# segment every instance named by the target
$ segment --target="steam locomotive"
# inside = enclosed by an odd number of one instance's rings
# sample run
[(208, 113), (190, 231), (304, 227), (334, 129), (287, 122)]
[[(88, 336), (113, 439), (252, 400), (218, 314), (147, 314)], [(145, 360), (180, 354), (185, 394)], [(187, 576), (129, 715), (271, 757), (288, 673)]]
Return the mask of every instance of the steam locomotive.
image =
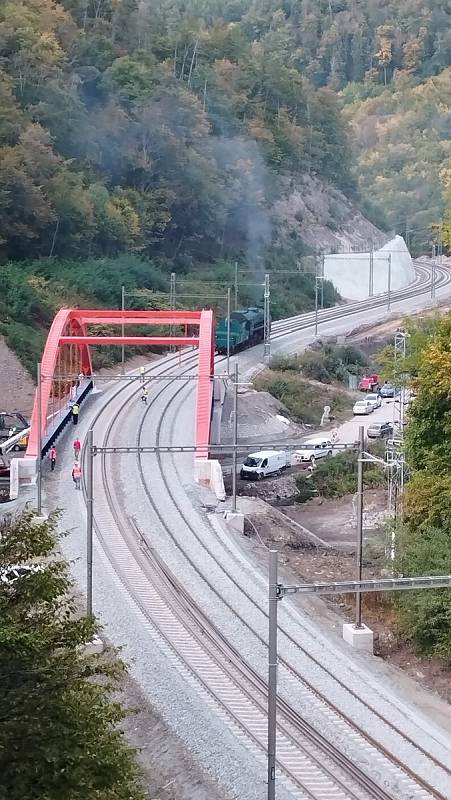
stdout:
[[(264, 337), (264, 314), (263, 309), (256, 307), (250, 307), (246, 309), (233, 311), (230, 316), (230, 352), (233, 353), (251, 346), (263, 341)], [(221, 319), (217, 325), (215, 339), (216, 350), (218, 354), (227, 354), (227, 340), (228, 328), (227, 319)]]

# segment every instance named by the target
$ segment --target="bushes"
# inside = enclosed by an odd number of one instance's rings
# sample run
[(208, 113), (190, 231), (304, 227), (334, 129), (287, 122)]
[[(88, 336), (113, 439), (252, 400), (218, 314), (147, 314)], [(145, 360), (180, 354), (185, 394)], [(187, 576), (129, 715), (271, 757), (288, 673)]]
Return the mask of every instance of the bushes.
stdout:
[(283, 372), (288, 371), (301, 372), (304, 377), (319, 381), (327, 384), (336, 381), (347, 383), (349, 374), (360, 375), (368, 366), (368, 361), (364, 353), (357, 347), (350, 345), (341, 346), (320, 343), (309, 347), (304, 353), (286, 356), (276, 356), (272, 361), (271, 369)]
[(334, 417), (342, 416), (352, 408), (352, 397), (343, 391), (327, 386), (322, 387), (315, 386), (306, 381), (292, 370), (278, 371), (271, 369), (264, 372), (255, 379), (254, 385), (257, 390), (268, 392), (285, 405), (292, 416), (298, 421), (317, 426), (321, 420), (325, 405), (330, 405), (331, 413)]
[(320, 343), (309, 348), (304, 353), (297, 357), (299, 368), (305, 377), (325, 383), (336, 381), (347, 383), (349, 374), (359, 375), (368, 367), (368, 362), (364, 352), (353, 346), (341, 346)]
[[(357, 450), (348, 450), (339, 453), (335, 456), (318, 461), (315, 470), (309, 478), (303, 472), (295, 478), (298, 490), (297, 502), (302, 503), (311, 498), (316, 492), (324, 498), (339, 497), (356, 492), (357, 478)], [(385, 485), (386, 481), (385, 471), (377, 464), (365, 463), (364, 468), (364, 488), (377, 488)], [(375, 455), (381, 456), (384, 445), (377, 443), (368, 445), (367, 449)], [(310, 496), (308, 496), (307, 481), (311, 487)]]
[[(418, 651), (445, 658), (451, 662), (451, 599), (449, 589), (423, 591), (410, 591), (406, 593), (396, 593), (395, 602), (400, 612), (399, 623), (399, 631), (415, 642)], [(407, 525), (399, 532), (397, 550), (399, 554), (396, 565), (401, 575), (440, 575), (449, 574), (451, 561), (451, 525), (448, 520), (443, 527), (433, 527), (420, 529)]]

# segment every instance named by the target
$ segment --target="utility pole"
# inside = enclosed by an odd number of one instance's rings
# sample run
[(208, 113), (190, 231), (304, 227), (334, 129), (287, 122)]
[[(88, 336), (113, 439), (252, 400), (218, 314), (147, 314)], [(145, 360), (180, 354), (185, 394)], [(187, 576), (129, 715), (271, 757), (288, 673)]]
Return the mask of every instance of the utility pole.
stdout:
[[(122, 285), (121, 290), (121, 301), (122, 321), (121, 330), (122, 338), (124, 338), (125, 330), (124, 320), (125, 302), (125, 287), (126, 286)], [(124, 374), (125, 366), (125, 347), (123, 342), (121, 348), (121, 374)]]
[(406, 358), (407, 334), (402, 329), (395, 333), (394, 346), (394, 358), (395, 388), (397, 392), (393, 404), (393, 438), (388, 445), (389, 481), (389, 511), (394, 517), (389, 550), (391, 560), (393, 561), (395, 556), (396, 533), (400, 498), (402, 504), (402, 492), (404, 487), (405, 475), (404, 446), (404, 419), (405, 383), (406, 375), (403, 366)]
[(265, 274), (264, 291), (264, 362), (269, 363), (271, 354), (270, 349), (271, 316), (270, 307), (270, 278), (269, 273)]
[(372, 239), (370, 244), (369, 263), (369, 284), (368, 293), (369, 297), (373, 297), (374, 289), (374, 245)]
[(235, 261), (234, 272), (234, 310), (237, 310), (238, 306), (238, 263), (239, 262)]
[(234, 391), (233, 414), (233, 445), (232, 468), (232, 513), (236, 513), (237, 508), (236, 503), (237, 485), (237, 455), (238, 433), (238, 382), (239, 378), (238, 369), (238, 363), (235, 361), (234, 370)]
[(41, 366), (40, 361), (37, 365), (37, 423), (38, 429), (37, 434), (37, 462), (36, 466), (37, 486), (37, 512), (38, 516), (42, 516), (42, 389)]
[(230, 373), (230, 325), (231, 321), (230, 319), (231, 311), (231, 289), (232, 288), (228, 287), (227, 292), (227, 375), (231, 374)]
[(93, 430), (89, 429), (87, 435), (87, 440), (86, 444), (87, 450), (86, 498), (87, 510), (87, 568), (86, 583), (87, 605), (87, 616), (92, 616), (93, 612), (93, 604), (92, 600), (93, 588), (93, 460), (94, 456), (93, 437)]
[(325, 259), (324, 252), (322, 252), (321, 255), (321, 309), (325, 308), (324, 307), (324, 275)]
[(268, 635), (268, 730), (267, 753), (268, 787), (267, 800), (275, 800), (276, 796), (276, 733), (277, 711), (277, 664), (278, 602), (278, 554), (276, 550), (269, 550), (269, 601), (268, 616), (269, 620)]
[(318, 331), (318, 263), (315, 257), (315, 327), (314, 332), (316, 338)]
[[(363, 470), (364, 448), (364, 427), (359, 425), (359, 448), (357, 466), (357, 532), (356, 555), (356, 581), (362, 581), (362, 563), (363, 541)], [(361, 593), (357, 590), (355, 602), (355, 628), (362, 629), (361, 612)]]
[[(176, 306), (176, 273), (172, 272), (170, 276), (170, 297), (169, 295), (170, 309), (171, 311), (175, 310)], [(170, 336), (173, 336), (174, 331), (174, 327), (171, 323), (170, 328)], [(173, 347), (171, 344), (170, 352), (175, 352)]]
[(391, 271), (392, 259), (391, 252), (388, 256), (388, 265), (387, 288), (387, 311), (390, 311), (391, 307)]
[(431, 280), (431, 299), (435, 299), (436, 283), (436, 277), (437, 249), (436, 245), (432, 245), (432, 249)]

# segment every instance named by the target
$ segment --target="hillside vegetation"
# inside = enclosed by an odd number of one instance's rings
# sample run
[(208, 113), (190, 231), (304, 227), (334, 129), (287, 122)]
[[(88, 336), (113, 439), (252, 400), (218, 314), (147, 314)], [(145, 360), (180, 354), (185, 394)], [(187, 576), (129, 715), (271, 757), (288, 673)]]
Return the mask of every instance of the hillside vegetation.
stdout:
[[(409, 478), (403, 500), (404, 518), (399, 523), (396, 542), (396, 565), (399, 573), (408, 576), (449, 574), (451, 562), (451, 451), (450, 444), (451, 424), (451, 359), (450, 352), (451, 330), (451, 314), (444, 317), (427, 317), (418, 323), (408, 322), (409, 335), (406, 362), (391, 358), (392, 378), (405, 381), (407, 372), (416, 391), (416, 397), (409, 405), (406, 439), (406, 450)], [(398, 593), (395, 600), (399, 613), (400, 628), (421, 652), (451, 660), (451, 599), (449, 590), (439, 590)], [(389, 375), (390, 352), (387, 348), (384, 354), (385, 372)]]
[(313, 172), (345, 189), (351, 187), (348, 142), (334, 93), (310, 86), (293, 60), (286, 16), (282, 8), (265, 8), (263, 24), (259, 25), (252, 10), (210, 4), (124, 0), (5, 0), (0, 9), (0, 235), (4, 257), (113, 255), (124, 250), (189, 261), (247, 254), (252, 262), (271, 241), (271, 225), (266, 206), (274, 189), (271, 171)]
[[(296, 4), (272, 0), (162, 0), (5, 0), (0, 6), (0, 263), (21, 264), (0, 269), (17, 302), (3, 296), (0, 302), (0, 327), (21, 356), (31, 347), (29, 358), (34, 364), (50, 315), (61, 301), (78, 304), (119, 303), (121, 281), (130, 293), (142, 288), (167, 293), (170, 271), (195, 277), (196, 289), (204, 278), (219, 280), (219, 293), (230, 283), (235, 261), (249, 273), (240, 283), (261, 283), (264, 271), (299, 270), (296, 278), (274, 277), (273, 317), (313, 307), (315, 261), (321, 247), (352, 244), (364, 248), (381, 233), (356, 212), (359, 204), (379, 226), (405, 231), (418, 249), (429, 237), (427, 227), (444, 213), (443, 191), (449, 186), (449, 118), (451, 37), (447, 4), (433, 0), (305, 0)], [(261, 289), (242, 287), (240, 303), (261, 302)], [(331, 285), (325, 291), (325, 305), (337, 301)]]

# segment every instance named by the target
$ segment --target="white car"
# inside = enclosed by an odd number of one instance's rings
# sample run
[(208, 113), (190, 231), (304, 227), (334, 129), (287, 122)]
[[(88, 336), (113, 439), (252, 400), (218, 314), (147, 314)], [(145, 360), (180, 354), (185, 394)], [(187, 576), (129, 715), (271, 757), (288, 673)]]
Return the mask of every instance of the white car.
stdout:
[(320, 458), (332, 455), (332, 441), (329, 439), (320, 437), (322, 438), (312, 438), (302, 443), (302, 448), (293, 452), (292, 459), (292, 464), (296, 464), (308, 462), (313, 462)]
[(375, 409), (381, 407), (381, 405), (382, 401), (380, 396), (376, 393), (370, 393), (368, 394), (367, 394), (365, 399), (370, 402), (373, 403)]
[(358, 401), (354, 404), (353, 411), (353, 415), (367, 415), (374, 411), (375, 407), (373, 403), (367, 399)]

